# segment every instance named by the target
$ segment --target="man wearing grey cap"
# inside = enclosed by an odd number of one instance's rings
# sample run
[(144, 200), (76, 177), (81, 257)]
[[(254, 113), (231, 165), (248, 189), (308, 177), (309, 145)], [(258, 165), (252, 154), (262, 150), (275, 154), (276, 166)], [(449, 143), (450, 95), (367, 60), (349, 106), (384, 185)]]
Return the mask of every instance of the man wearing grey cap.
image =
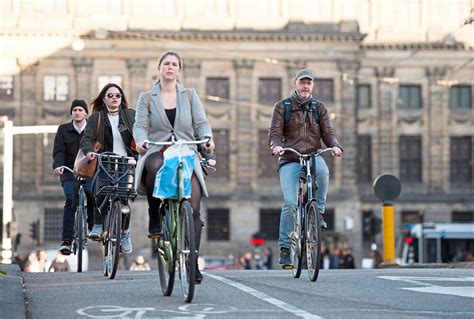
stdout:
[[(74, 175), (60, 166), (66, 166), (73, 169), (75, 159), (78, 152), (80, 143), (87, 121), (88, 107), (86, 101), (82, 100), (75, 100), (71, 103), (70, 110), (70, 114), (73, 120), (59, 126), (55, 137), (53, 151), (53, 164), (54, 174), (60, 176), (61, 185), (66, 198), (64, 207), (63, 220), (62, 243), (60, 247), (60, 252), (65, 255), (71, 254), (71, 245), (74, 234), (73, 230), (75, 215), (75, 208), (73, 206), (75, 192), (77, 193)], [(92, 203), (90, 195), (91, 183), (89, 180), (85, 186), (88, 203)], [(93, 223), (93, 205), (88, 205), (88, 223)]]
[[(312, 153), (322, 148), (321, 139), (327, 147), (333, 147), (332, 155), (339, 157), (342, 153), (342, 148), (337, 140), (329, 119), (329, 114), (325, 105), (312, 96), (314, 84), (314, 75), (309, 69), (303, 69), (298, 71), (293, 81), (294, 90), (290, 97), (277, 102), (274, 107), (268, 137), (268, 142), (274, 154), (279, 156), (279, 177), (284, 200), (280, 218), (279, 242), (280, 254), (279, 263), (285, 268), (291, 268), (290, 249), (290, 236), (293, 226), (294, 215), (297, 205), (298, 184), (301, 170), (301, 165), (298, 158), (295, 154), (282, 151), (286, 147), (292, 148), (301, 153)], [(316, 193), (316, 201), (321, 218), (321, 228), (326, 229), (327, 225), (321, 217), (325, 210), (325, 205), (329, 182), (329, 170), (322, 156), (318, 156), (316, 160), (316, 179), (319, 187)]]

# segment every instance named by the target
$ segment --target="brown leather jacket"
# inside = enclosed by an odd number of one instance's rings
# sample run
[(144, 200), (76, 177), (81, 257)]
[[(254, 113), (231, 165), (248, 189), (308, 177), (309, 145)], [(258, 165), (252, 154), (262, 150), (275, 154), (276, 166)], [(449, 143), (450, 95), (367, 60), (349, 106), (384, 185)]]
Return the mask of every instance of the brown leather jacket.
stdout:
[[(318, 116), (319, 120), (317, 123), (311, 113), (307, 111), (306, 122), (304, 118), (305, 111), (295, 111), (291, 112), (291, 116), (287, 124), (284, 123), (284, 105), (282, 100), (275, 104), (268, 135), (268, 141), (269, 145), (272, 149), (276, 146), (288, 147), (293, 148), (301, 153), (310, 153), (322, 148), (321, 139), (327, 147), (332, 147), (336, 146), (342, 149), (336, 138), (334, 130), (330, 123), (329, 114), (325, 105), (321, 102), (317, 101)], [(295, 154), (287, 152), (279, 158), (279, 162), (296, 161), (297, 157)], [(292, 110), (297, 110), (301, 107), (296, 100), (290, 97)]]

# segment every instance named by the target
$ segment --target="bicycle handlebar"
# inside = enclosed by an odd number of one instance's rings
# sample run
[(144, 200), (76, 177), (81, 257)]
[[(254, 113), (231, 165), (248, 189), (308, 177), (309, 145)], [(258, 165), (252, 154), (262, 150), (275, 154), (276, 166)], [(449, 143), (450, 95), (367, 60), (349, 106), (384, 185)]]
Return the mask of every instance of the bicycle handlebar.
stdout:
[(176, 140), (173, 134), (171, 141), (161, 142), (146, 140), (144, 142), (151, 145), (161, 146), (172, 145), (196, 145), (200, 144), (209, 143), (211, 139), (210, 137), (206, 137), (205, 139), (201, 140), (190, 141), (184, 140)]
[(66, 170), (74, 174), (74, 171), (70, 168), (66, 166), (62, 165), (64, 166), (60, 166), (56, 168), (61, 168)]
[[(283, 148), (283, 150), (284, 152), (289, 151), (294, 153), (300, 157), (308, 157), (312, 155), (310, 154), (302, 154), (295, 150), (296, 149), (290, 148)], [(329, 151), (333, 151), (333, 148), (325, 148), (327, 149), (322, 149), (318, 150), (315, 156), (320, 156), (324, 153)]]

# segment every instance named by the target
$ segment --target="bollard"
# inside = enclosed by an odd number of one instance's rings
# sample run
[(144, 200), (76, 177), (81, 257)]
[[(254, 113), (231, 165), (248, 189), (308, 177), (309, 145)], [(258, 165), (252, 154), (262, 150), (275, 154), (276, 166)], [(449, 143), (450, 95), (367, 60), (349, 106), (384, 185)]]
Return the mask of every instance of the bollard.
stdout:
[(395, 238), (394, 215), (394, 206), (388, 203), (384, 203), (382, 208), (383, 228), (383, 236), (384, 258), (384, 264), (395, 264)]

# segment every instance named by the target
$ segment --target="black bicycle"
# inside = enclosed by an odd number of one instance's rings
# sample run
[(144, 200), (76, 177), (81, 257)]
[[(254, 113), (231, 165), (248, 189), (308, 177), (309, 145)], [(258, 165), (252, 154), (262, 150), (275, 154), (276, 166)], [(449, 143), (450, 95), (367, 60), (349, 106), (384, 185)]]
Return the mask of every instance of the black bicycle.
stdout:
[(133, 185), (135, 165), (129, 162), (131, 158), (123, 156), (110, 152), (94, 153), (98, 158), (98, 167), (93, 179), (94, 191), (95, 197), (102, 196), (106, 196), (98, 208), (101, 213), (104, 208), (108, 210), (105, 215), (101, 239), (103, 246), (103, 269), (104, 275), (111, 279), (115, 278), (119, 260), (121, 239), (122, 237), (123, 225), (122, 220), (124, 215), (130, 214), (130, 208), (128, 205), (128, 200), (133, 200), (137, 195)]
[(315, 195), (318, 188), (316, 177), (316, 157), (321, 156), (323, 153), (334, 150), (330, 147), (311, 154), (302, 154), (291, 148), (283, 148), (283, 151), (287, 151), (295, 153), (299, 158), (302, 169), (299, 181), (298, 194), (298, 205), (294, 217), (294, 223), (290, 238), (291, 242), (290, 255), (293, 267), (292, 271), (294, 278), (299, 278), (301, 273), (304, 256), (306, 253), (306, 258), (308, 270), (308, 275), (311, 281), (316, 281), (319, 274), (321, 259), (321, 218), (317, 208), (316, 199)]
[[(83, 251), (85, 246), (87, 246), (87, 207), (85, 203), (86, 197), (85, 188), (85, 184), (88, 182), (83, 178), (76, 176), (76, 180), (79, 184), (79, 187), (77, 195), (77, 207), (75, 212), (74, 229), (74, 235), (72, 243), (72, 249), (73, 253), (77, 256), (77, 272), (82, 272), (82, 267)], [(62, 168), (67, 170), (74, 174), (73, 170), (66, 166), (61, 166), (58, 168)]]

